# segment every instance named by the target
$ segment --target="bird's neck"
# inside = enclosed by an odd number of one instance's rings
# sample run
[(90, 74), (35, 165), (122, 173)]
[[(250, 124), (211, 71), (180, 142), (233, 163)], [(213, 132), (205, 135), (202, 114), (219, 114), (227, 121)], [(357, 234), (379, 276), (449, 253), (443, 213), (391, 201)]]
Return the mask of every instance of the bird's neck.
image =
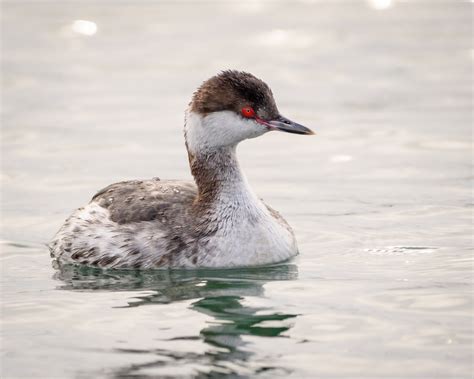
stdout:
[(249, 201), (253, 200), (254, 196), (240, 167), (236, 155), (236, 145), (228, 146), (200, 152), (188, 152), (191, 171), (198, 188), (198, 197), (197, 201), (201, 203), (212, 203), (234, 201)]
[[(191, 171), (198, 188), (198, 193), (195, 204), (206, 212), (213, 208), (218, 214), (230, 212), (235, 216), (237, 208), (241, 211), (248, 209), (252, 214), (254, 209), (259, 208), (260, 202), (251, 189), (239, 165), (236, 154), (237, 142), (221, 145), (211, 138), (223, 138), (221, 134), (209, 135), (210, 125), (206, 125), (207, 119), (190, 111), (186, 113), (185, 132), (185, 137)], [(229, 122), (223, 118), (222, 122)]]

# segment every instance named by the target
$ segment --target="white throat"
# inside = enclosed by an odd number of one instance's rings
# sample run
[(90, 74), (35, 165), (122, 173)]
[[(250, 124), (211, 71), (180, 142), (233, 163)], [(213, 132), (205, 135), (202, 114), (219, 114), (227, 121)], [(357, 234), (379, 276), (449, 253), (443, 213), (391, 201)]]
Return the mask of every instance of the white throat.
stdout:
[(185, 119), (185, 126), (184, 130), (188, 151), (192, 154), (211, 152), (218, 148), (235, 146), (240, 142), (246, 139), (258, 137), (268, 131), (265, 127), (250, 119), (246, 119), (231, 111), (223, 111), (215, 112), (205, 115), (198, 114), (187, 109)]

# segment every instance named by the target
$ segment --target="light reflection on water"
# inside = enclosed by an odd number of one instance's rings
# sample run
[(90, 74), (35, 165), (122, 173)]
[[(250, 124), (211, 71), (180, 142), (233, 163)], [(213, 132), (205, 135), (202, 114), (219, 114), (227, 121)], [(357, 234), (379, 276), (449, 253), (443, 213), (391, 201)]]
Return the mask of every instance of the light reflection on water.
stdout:
[(384, 10), (389, 8), (393, 6), (393, 0), (368, 0), (369, 4), (375, 9), (380, 10)]
[[(469, 377), (472, 371), (472, 281), (471, 106), (472, 22), (468, 3), (366, 0), (358, 2), (302, 1), (298, 2), (262, 1), (185, 3), (163, 2), (39, 2), (6, 1), (2, 6), (4, 33), (2, 52), (2, 239), (1, 249), (2, 377), (100, 378), (107, 377), (285, 377), (396, 378)], [(301, 255), (291, 264), (247, 270), (161, 271), (146, 273), (92, 270), (69, 267), (53, 270), (45, 244), (72, 210), (88, 201), (95, 191), (119, 180), (155, 177), (190, 179), (182, 133), (183, 113), (192, 92), (204, 79), (224, 68), (246, 69), (265, 79), (272, 87), (282, 113), (315, 129), (314, 139), (273, 133), (239, 146), (240, 161), (255, 191), (284, 215), (296, 231)]]
[(74, 32), (88, 36), (92, 36), (92, 35), (96, 34), (98, 28), (96, 23), (91, 21), (83, 20), (75, 20), (72, 25), (72, 29)]

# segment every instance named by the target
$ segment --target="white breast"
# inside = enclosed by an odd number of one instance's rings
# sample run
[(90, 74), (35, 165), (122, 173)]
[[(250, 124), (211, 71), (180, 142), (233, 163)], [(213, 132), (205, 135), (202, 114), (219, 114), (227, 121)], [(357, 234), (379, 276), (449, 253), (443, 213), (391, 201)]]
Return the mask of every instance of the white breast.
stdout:
[[(283, 261), (297, 255), (298, 251), (294, 234), (287, 225), (274, 217), (267, 208), (254, 194), (244, 180), (238, 188), (233, 187), (231, 193), (223, 192), (217, 210), (219, 226), (218, 232), (209, 241), (209, 253), (206, 257), (205, 266), (212, 267), (255, 266), (269, 264)], [(219, 252), (214, 254), (211, 252)]]

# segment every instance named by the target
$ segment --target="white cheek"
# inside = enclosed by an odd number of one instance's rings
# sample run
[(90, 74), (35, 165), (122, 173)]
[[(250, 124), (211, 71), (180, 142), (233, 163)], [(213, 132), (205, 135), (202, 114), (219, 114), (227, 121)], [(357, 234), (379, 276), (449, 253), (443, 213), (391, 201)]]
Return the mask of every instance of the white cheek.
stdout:
[(185, 130), (188, 147), (193, 151), (209, 148), (234, 145), (245, 139), (258, 137), (268, 130), (263, 126), (250, 119), (245, 119), (231, 111), (225, 111), (215, 112), (203, 117), (193, 112), (189, 111), (186, 116), (186, 121)]

